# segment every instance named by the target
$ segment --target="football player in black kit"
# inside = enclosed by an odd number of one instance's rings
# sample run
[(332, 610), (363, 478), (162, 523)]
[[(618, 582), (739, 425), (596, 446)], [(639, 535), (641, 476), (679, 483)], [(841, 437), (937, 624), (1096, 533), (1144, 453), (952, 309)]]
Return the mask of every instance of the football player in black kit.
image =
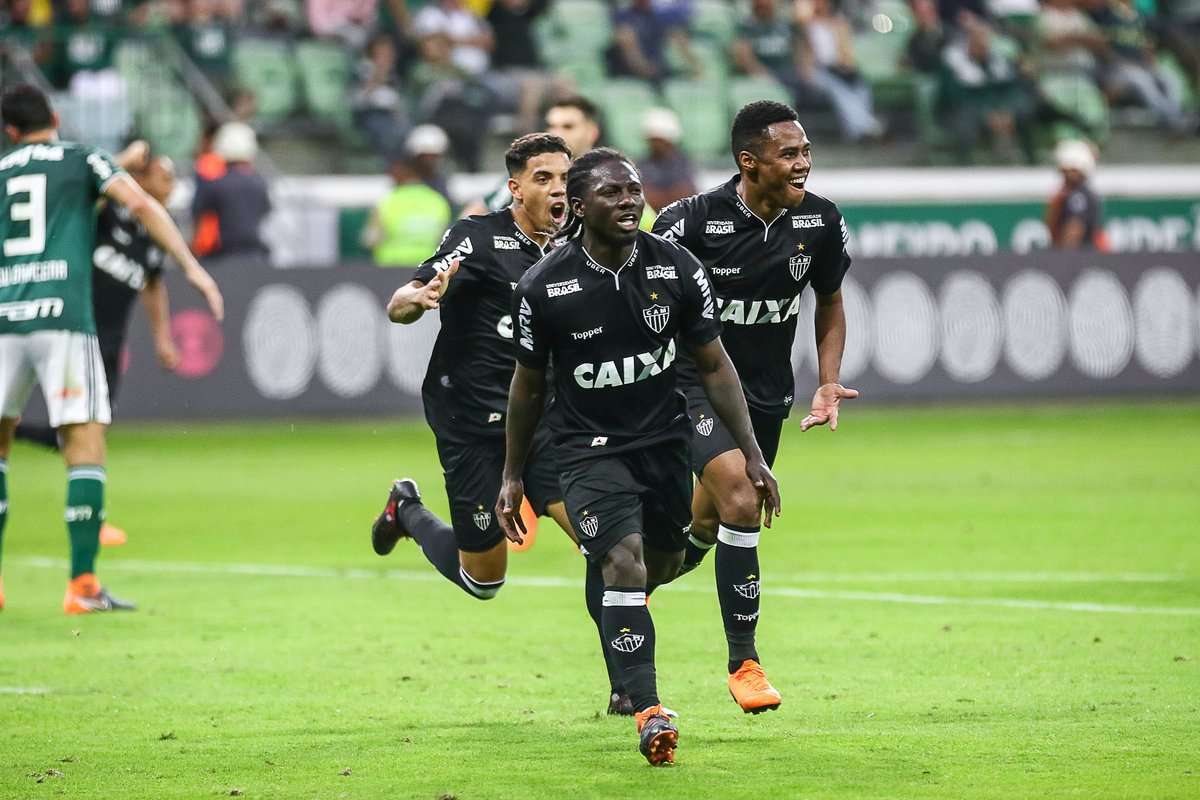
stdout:
[[(451, 510), (449, 525), (423, 506), (416, 483), (409, 478), (396, 481), (372, 530), (372, 545), (379, 555), (389, 554), (400, 538), (413, 537), (431, 563), (444, 576), (474, 598), (493, 599), (505, 581), (508, 553), (505, 537), (492, 513), (500, 486), (508, 389), (514, 367), (513, 322), (509, 311), (513, 288), (528, 268), (542, 258), (567, 217), (566, 178), (571, 153), (561, 138), (546, 134), (530, 134), (514, 140), (505, 157), (515, 201), (510, 208), (457, 221), (447, 233), (437, 251), (417, 269), (413, 281), (397, 290), (387, 306), (391, 321), (408, 325), (430, 310), (439, 310), (441, 325), (422, 389), (426, 418), (435, 435)], [(545, 433), (526, 471), (531, 505), (538, 514), (553, 516), (565, 530), (570, 530), (558, 487), (558, 471)]]
[(519, 542), (522, 534), (519, 510), (546, 393), (546, 369), (553, 362), (555, 403), (550, 417), (566, 508), (586, 557), (601, 566), (605, 585), (602, 620), (605, 638), (633, 702), (642, 753), (652, 765), (673, 761), (678, 735), (657, 696), (654, 629), (645, 594), (679, 573), (691, 514), (692, 481), (689, 466), (689, 427), (685, 397), (675, 388), (677, 346), (691, 351), (698, 379), (743, 453), (747, 481), (755, 488), (759, 508), (765, 503), (768, 524), (780, 506), (776, 483), (756, 441), (737, 373), (722, 347), (713, 296), (705, 268), (684, 248), (637, 229), (644, 204), (638, 172), (623, 154), (604, 147), (579, 157), (570, 168), (567, 190), (575, 223), (582, 229), (522, 277), (513, 296), (517, 361), (509, 394), (506, 459), (496, 511), (506, 535)]
[[(835, 203), (804, 189), (811, 166), (811, 145), (793, 109), (778, 102), (758, 101), (741, 108), (733, 123), (730, 142), (739, 173), (719, 188), (684, 199), (663, 210), (652, 230), (686, 248), (706, 265), (712, 277), (725, 346), (742, 381), (755, 434), (769, 466), (774, 464), (783, 423), (791, 409), (795, 390), (791, 356), (802, 290), (811, 285), (816, 297), (815, 324), (820, 383), (800, 430), (827, 423), (836, 431), (839, 402), (859, 395), (838, 382), (846, 328), (839, 286), (851, 261), (845, 249), (847, 230)], [(694, 364), (684, 353), (678, 366), (693, 426), (692, 467), (699, 480), (693, 503), (693, 520), (683, 571), (691, 570), (716, 545), (716, 584), (728, 645), (730, 693), (747, 714), (778, 708), (782, 698), (763, 673), (754, 636), (759, 615), (759, 494), (745, 475), (746, 463), (735, 436), (709, 402)]]

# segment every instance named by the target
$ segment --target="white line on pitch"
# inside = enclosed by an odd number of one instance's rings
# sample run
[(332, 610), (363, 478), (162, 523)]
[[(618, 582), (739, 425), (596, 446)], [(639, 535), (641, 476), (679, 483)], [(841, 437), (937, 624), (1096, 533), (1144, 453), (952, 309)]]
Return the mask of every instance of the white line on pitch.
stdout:
[[(989, 598), (815, 589), (767, 583), (766, 591), (772, 595), (798, 598), (923, 605), (953, 605), (1101, 613), (1176, 616), (1200, 616), (1200, 608), (1143, 606), (1086, 602), (1047, 601), (1016, 598)], [(373, 579), (394, 579), (423, 582), (439, 582), (445, 579), (433, 571), (391, 570), (238, 563), (217, 563), (121, 560), (106, 562), (105, 568), (110, 571), (155, 574), (196, 574), (274, 577)], [(514, 586), (579, 589), (581, 580), (564, 577), (519, 575), (508, 578), (508, 583)], [(62, 559), (42, 557), (15, 557), (7, 560), (36, 568), (66, 569), (67, 562)], [(711, 587), (686, 584), (672, 584), (665, 592), (711, 593)]]
[(51, 689), (43, 687), (6, 687), (0, 686), (0, 695), (42, 695), (50, 693)]

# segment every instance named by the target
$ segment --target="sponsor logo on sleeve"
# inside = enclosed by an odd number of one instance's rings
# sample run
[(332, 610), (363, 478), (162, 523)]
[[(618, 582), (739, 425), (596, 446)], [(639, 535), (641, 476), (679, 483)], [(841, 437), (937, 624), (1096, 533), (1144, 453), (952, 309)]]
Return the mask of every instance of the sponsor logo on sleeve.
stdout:
[(474, 250), (473, 245), (469, 237), (465, 237), (450, 253), (432, 265), (439, 272), (445, 272), (455, 260), (461, 261), (467, 256), (473, 254)]
[(530, 351), (534, 351), (534, 346), (532, 330), (532, 309), (527, 298), (522, 298), (519, 309), (519, 317), (518, 321), (520, 332), (519, 342), (521, 346)]
[(680, 219), (671, 225), (669, 229), (662, 234), (662, 237), (668, 241), (675, 242), (684, 236), (685, 226), (685, 219)]
[(712, 291), (708, 280), (702, 267), (696, 270), (692, 277), (697, 283), (700, 289), (703, 301), (702, 312), (702, 316), (707, 319), (714, 319), (714, 307)]

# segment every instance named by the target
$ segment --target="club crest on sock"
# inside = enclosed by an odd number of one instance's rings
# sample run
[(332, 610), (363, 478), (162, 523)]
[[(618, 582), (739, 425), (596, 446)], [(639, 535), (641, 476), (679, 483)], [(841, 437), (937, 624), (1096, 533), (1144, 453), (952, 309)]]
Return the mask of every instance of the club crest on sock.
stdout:
[(610, 643), (613, 648), (619, 651), (627, 653), (632, 653), (641, 647), (645, 639), (643, 635), (632, 633), (629, 628), (622, 628), (619, 636)]
[(758, 580), (753, 580), (744, 584), (734, 584), (733, 587), (737, 594), (748, 599), (755, 599), (759, 596), (760, 588), (760, 584)]

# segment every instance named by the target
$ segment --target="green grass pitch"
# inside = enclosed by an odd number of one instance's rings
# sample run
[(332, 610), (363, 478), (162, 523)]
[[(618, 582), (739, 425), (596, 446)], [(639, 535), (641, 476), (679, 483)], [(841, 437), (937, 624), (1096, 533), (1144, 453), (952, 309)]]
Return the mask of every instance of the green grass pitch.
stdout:
[(491, 603), (475, 602), (434, 576), (411, 542), (384, 560), (370, 552), (367, 531), (393, 476), (419, 478), (431, 508), (446, 509), (431, 437), (420, 423), (261, 422), (241, 425), (116, 426), (110, 439), (110, 518), (130, 531), (130, 544), (102, 555), (100, 575), (116, 593), (139, 601), (143, 610), (124, 616), (65, 618), (59, 608), (65, 581), (64, 472), (55, 456), (19, 445), (10, 459), (10, 510), (3, 565), (8, 608), (0, 613), (0, 798), (205, 798), (439, 798), (1193, 798), (1200, 797), (1200, 404), (873, 409), (864, 401), (845, 410), (838, 433), (789, 425), (777, 471), (784, 491), (784, 518), (764, 538), (760, 652), (785, 701), (780, 712), (743, 716), (726, 694), (724, 645), (708, 564), (654, 596), (661, 696), (681, 714), (678, 765), (654, 770), (637, 754), (632, 721), (598, 715), (607, 693), (595, 634), (582, 605), (582, 560), (545, 520), (535, 548), (511, 560), (509, 586)]

